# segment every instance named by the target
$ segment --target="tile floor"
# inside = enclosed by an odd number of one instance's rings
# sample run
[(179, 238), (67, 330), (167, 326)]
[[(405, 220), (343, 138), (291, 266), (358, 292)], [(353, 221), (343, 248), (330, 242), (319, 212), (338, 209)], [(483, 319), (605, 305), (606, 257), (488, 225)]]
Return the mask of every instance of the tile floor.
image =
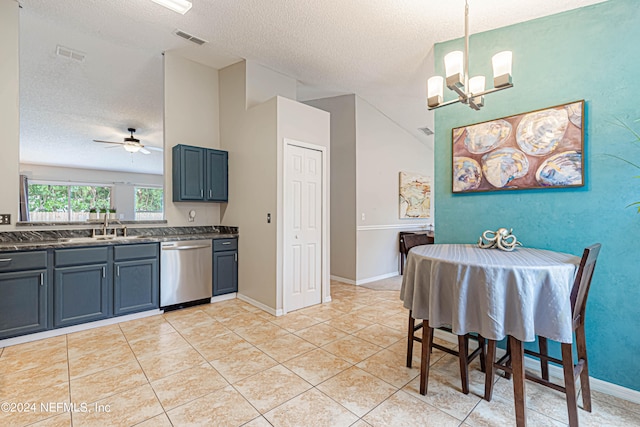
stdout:
[[(511, 382), (498, 378), (492, 403), (482, 400), (484, 375), (473, 366), (470, 395), (460, 393), (457, 359), (440, 351), (433, 354), (428, 396), (418, 394), (418, 369), (405, 368), (405, 336), (407, 312), (401, 305), (398, 291), (379, 291), (332, 282), (333, 302), (275, 318), (239, 300), (221, 302), (0, 349), (0, 426), (248, 426), (506, 426), (514, 424)], [(640, 406), (594, 392), (594, 413), (580, 412), (581, 426), (640, 426)], [(527, 382), (529, 426), (566, 426), (564, 395)], [(419, 348), (417, 344), (413, 366), (419, 366)]]

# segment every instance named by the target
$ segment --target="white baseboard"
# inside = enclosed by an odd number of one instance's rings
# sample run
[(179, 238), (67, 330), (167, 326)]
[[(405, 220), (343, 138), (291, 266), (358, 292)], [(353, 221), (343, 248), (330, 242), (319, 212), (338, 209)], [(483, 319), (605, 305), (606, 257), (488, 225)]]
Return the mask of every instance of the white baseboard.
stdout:
[(233, 292), (235, 293), (231, 293), (212, 297), (210, 301), (212, 303), (214, 303), (237, 298), (237, 293)]
[(344, 278), (337, 276), (331, 275), (329, 279), (334, 280), (344, 283), (352, 285), (356, 285), (356, 286), (373, 282), (397, 276), (401, 273), (398, 271), (382, 275), (354, 281), (354, 280)]
[(330, 275), (330, 280), (333, 280), (338, 281), (342, 283), (353, 285), (356, 285), (356, 283), (354, 280), (343, 278), (338, 276)]
[(163, 310), (151, 310), (147, 311), (121, 316), (111, 318), (72, 326), (50, 330), (21, 336), (17, 337), (0, 340), (0, 348), (16, 345), (43, 339), (54, 337), (71, 333), (115, 324), (128, 321), (152, 316), (162, 314)]
[(326, 303), (328, 303), (332, 301), (332, 297), (329, 295), (325, 297), (323, 302)]
[(368, 278), (360, 280), (356, 280), (356, 285), (360, 285), (369, 283), (389, 278), (394, 277), (399, 275), (399, 271), (395, 271), (397, 272), (393, 272), (378, 276)]
[(259, 308), (268, 313), (275, 316), (282, 316), (284, 313), (282, 309), (275, 310), (272, 308), (247, 296), (237, 292), (237, 298), (250, 304), (258, 308)]
[[(640, 392), (595, 378), (590, 376), (590, 385), (592, 390), (638, 404), (640, 404)], [(439, 329), (434, 329), (434, 336), (443, 340), (457, 345), (457, 338), (455, 335)], [(540, 372), (540, 365), (538, 360), (525, 355), (525, 368), (535, 372)], [(553, 364), (549, 364), (549, 375), (562, 381), (564, 377), (562, 368)], [(498, 358), (503, 356), (507, 350), (498, 348), (496, 350)]]

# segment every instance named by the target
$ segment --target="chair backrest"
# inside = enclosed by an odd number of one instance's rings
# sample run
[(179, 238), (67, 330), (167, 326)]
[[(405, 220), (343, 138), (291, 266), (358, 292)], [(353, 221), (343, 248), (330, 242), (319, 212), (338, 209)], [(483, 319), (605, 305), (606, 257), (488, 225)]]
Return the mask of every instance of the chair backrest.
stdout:
[(573, 285), (571, 295), (571, 304), (574, 327), (583, 322), (586, 308), (587, 299), (596, 262), (602, 244), (598, 243), (585, 248)]
[(431, 243), (431, 238), (426, 234), (408, 234), (403, 236), (404, 242), (404, 248), (405, 254), (408, 254), (409, 250), (413, 247), (421, 245), (425, 245)]

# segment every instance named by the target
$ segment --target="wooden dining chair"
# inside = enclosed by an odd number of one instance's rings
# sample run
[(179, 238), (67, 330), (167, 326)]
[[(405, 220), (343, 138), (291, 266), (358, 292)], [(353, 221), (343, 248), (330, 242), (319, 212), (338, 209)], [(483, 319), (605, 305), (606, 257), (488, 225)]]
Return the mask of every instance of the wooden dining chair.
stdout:
[[(413, 348), (414, 341), (421, 342), (423, 347), (421, 361), (420, 394), (425, 395), (427, 391), (427, 385), (429, 369), (430, 355), (433, 348), (440, 350), (453, 355), (459, 358), (461, 378), (462, 390), (464, 394), (469, 394), (469, 377), (468, 366), (476, 357), (480, 356), (481, 370), (485, 373), (485, 341), (483, 337), (469, 334), (458, 336), (458, 351), (454, 350), (433, 341), (434, 333), (434, 328), (430, 327), (427, 320), (417, 324), (410, 309), (409, 313), (407, 347), (407, 367), (412, 368)], [(431, 243), (429, 236), (416, 234), (403, 236), (405, 249), (407, 254), (412, 247)], [(474, 339), (478, 341), (478, 346), (473, 352), (469, 353), (469, 339)], [(418, 337), (415, 333), (423, 328), (423, 337)], [(451, 328), (437, 328), (447, 332), (452, 333)]]
[[(541, 377), (525, 372), (525, 378), (540, 384), (565, 393), (566, 397), (570, 427), (578, 427), (578, 420), (576, 387), (575, 382), (580, 378), (583, 406), (586, 411), (591, 412), (592, 407), (591, 402), (585, 329), (585, 316), (587, 299), (596, 262), (602, 244), (594, 244), (584, 250), (574, 281), (571, 291), (570, 298), (573, 328), (575, 339), (573, 343), (561, 343), (562, 360), (549, 356), (547, 352), (547, 339), (543, 337), (538, 337), (539, 347), (539, 352), (524, 349), (525, 354), (539, 358), (541, 366)], [(511, 373), (509, 352), (494, 364), (496, 349), (496, 341), (488, 340), (486, 375), (485, 384), (485, 400), (490, 401), (492, 397), (493, 375), (495, 368)], [(564, 386), (553, 383), (549, 380), (548, 362), (562, 365), (564, 376)], [(577, 361), (574, 365), (573, 352), (574, 343), (577, 351)], [(515, 396), (515, 399), (524, 399), (524, 396)]]

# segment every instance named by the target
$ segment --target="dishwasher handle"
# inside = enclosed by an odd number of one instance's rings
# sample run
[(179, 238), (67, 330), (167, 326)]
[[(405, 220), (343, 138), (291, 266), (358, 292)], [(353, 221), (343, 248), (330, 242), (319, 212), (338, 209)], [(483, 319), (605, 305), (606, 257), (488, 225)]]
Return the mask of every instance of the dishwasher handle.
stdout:
[(169, 250), (189, 250), (200, 249), (209, 248), (212, 246), (210, 245), (193, 245), (191, 246), (169, 246), (160, 248), (164, 251)]

